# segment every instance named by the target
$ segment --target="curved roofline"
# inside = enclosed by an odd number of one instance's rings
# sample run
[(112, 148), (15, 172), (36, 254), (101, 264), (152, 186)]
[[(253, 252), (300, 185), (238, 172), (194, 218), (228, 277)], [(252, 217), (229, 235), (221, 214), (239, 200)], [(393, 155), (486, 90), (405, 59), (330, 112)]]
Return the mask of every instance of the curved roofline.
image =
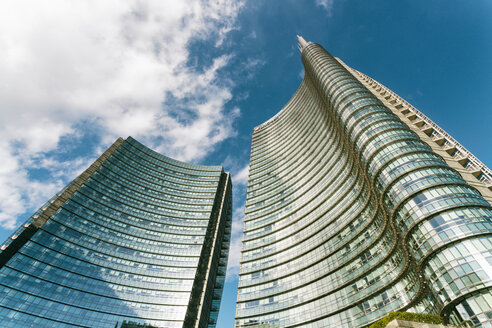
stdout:
[(298, 87), (294, 93), (284, 106), (273, 116), (266, 121), (258, 125), (253, 128), (253, 132), (259, 131), (259, 130), (273, 122), (282, 112), (289, 104), (289, 103), (293, 101), (294, 98), (299, 91), (305, 80), (306, 76), (306, 74), (303, 78), (302, 82), (300, 83)]
[(129, 136), (124, 140), (128, 141), (133, 142), (144, 148), (149, 151), (151, 155), (162, 161), (175, 166), (186, 169), (206, 171), (224, 171), (223, 166), (217, 165), (207, 165), (191, 163), (186, 162), (177, 160), (159, 153), (152, 149), (146, 146), (137, 140), (130, 136)]

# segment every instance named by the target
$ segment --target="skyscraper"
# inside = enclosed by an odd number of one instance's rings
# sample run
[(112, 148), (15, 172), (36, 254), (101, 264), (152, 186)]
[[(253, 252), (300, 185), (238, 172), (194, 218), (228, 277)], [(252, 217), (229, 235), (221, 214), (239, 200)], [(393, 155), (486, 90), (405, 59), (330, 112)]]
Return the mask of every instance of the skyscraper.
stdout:
[(83, 173), (33, 215), (1, 246), (0, 261), (0, 315), (2, 327), (128, 327), (215, 327), (226, 271), (232, 215), (232, 188), (229, 175), (219, 166), (206, 166), (183, 163), (156, 153), (130, 137), (125, 140), (119, 139)]
[(297, 91), (279, 113), (253, 130), (236, 318), (236, 327), (363, 327), (396, 310), (437, 313), (454, 323), (466, 321), (472, 327), (492, 327), (492, 172), (455, 140), (420, 112), (379, 83), (348, 67), (317, 44), (298, 38), (306, 75)]

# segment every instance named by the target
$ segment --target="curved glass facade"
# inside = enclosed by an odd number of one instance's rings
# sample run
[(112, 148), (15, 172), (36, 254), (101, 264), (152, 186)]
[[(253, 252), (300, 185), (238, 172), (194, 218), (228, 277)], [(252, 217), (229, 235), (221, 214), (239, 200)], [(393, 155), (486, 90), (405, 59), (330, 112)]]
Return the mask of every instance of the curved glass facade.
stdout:
[(484, 327), (492, 322), (492, 208), (482, 195), (360, 82), (338, 61), (317, 44), (309, 43), (302, 48), (305, 77), (296, 93), (276, 116), (254, 129), (252, 145), (235, 327), (363, 327), (396, 310), (439, 313), (453, 322), (468, 320), (471, 326)]
[(120, 139), (88, 169), (29, 219), (2, 247), (0, 258), (0, 316), (4, 327), (215, 327), (225, 275), (230, 238), (231, 218), (231, 184), (229, 176), (220, 166), (205, 166), (183, 163), (158, 154), (129, 137), (124, 141)]

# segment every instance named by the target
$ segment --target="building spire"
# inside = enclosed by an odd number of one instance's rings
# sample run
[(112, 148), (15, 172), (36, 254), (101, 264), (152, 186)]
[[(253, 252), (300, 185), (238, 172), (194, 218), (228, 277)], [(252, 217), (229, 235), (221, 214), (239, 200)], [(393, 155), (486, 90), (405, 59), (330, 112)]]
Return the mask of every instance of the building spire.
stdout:
[(305, 39), (301, 36), (297, 35), (298, 43), (298, 48), (301, 53), (305, 46), (307, 46), (309, 43), (305, 41)]

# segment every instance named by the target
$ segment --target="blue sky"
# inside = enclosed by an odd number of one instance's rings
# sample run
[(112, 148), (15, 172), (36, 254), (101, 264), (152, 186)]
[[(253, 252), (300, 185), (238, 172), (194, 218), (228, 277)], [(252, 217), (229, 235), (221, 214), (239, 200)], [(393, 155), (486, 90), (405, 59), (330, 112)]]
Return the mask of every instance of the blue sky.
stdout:
[(488, 99), (492, 93), (492, 1), (423, 0), (419, 1), (281, 0), (233, 1), (220, 0), (207, 3), (196, 0), (156, 1), (86, 1), (82, 2), (55, 0), (48, 2), (5, 0), (0, 5), (0, 215), (0, 236), (2, 240), (46, 200), (83, 170), (119, 136), (131, 136), (165, 155), (187, 161), (205, 164), (221, 164), (233, 174), (234, 194), (234, 232), (228, 278), (219, 319), (219, 328), (233, 327), (243, 212), (252, 129), (278, 112), (296, 90), (302, 79), (303, 69), (296, 43), (296, 34), (321, 45), (351, 66), (384, 84), (418, 108), (459, 141), (487, 165), (492, 167), (491, 132), (492, 112)]

